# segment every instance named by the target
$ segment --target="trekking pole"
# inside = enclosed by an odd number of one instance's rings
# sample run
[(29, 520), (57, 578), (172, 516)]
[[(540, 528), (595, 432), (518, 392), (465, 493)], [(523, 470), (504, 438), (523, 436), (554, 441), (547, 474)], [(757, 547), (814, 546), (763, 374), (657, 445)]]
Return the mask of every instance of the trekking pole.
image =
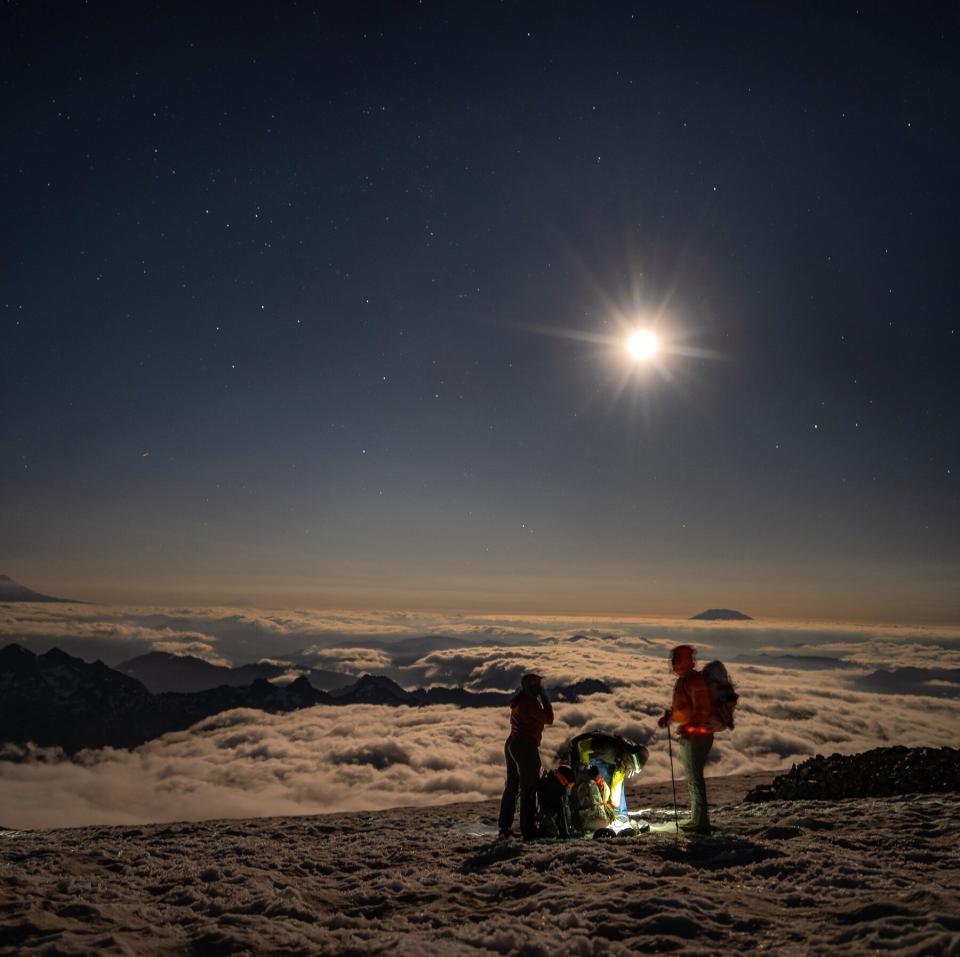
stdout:
[(675, 823), (676, 831), (679, 835), (679, 820), (676, 791), (672, 745), (672, 738), (669, 720), (666, 726), (666, 731), (668, 739), (668, 747), (670, 762), (672, 790), (673, 790), (673, 801), (675, 816)]

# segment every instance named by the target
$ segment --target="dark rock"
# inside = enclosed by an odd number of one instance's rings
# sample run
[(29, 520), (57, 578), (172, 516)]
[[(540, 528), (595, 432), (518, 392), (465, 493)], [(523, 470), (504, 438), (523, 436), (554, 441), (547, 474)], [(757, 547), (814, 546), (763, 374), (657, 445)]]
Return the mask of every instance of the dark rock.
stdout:
[(388, 677), (380, 675), (365, 674), (352, 684), (344, 688), (336, 690), (331, 693), (334, 703), (351, 704), (372, 704), (381, 705), (416, 704), (412, 694)]
[(583, 679), (572, 684), (551, 689), (551, 696), (558, 701), (573, 703), (579, 702), (582, 697), (597, 694), (609, 694), (614, 690), (610, 683), (597, 679)]
[(903, 746), (876, 749), (855, 755), (832, 754), (828, 759), (818, 754), (799, 765), (794, 765), (786, 774), (776, 777), (771, 784), (757, 787), (747, 794), (745, 800), (752, 803), (774, 800), (831, 800), (870, 797), (881, 797), (904, 794), (960, 791), (960, 749), (926, 747), (910, 749)]

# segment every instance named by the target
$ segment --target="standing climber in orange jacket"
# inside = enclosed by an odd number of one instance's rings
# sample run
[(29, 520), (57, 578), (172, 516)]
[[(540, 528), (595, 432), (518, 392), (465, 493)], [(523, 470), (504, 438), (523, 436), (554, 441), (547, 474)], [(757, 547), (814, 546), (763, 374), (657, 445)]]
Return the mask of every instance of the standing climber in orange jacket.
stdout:
[(677, 678), (674, 688), (671, 707), (665, 711), (658, 724), (667, 728), (672, 721), (677, 725), (677, 734), (680, 739), (680, 752), (687, 784), (692, 818), (679, 826), (685, 831), (704, 834), (710, 834), (710, 826), (704, 772), (704, 768), (714, 740), (713, 710), (710, 691), (706, 678), (695, 668), (695, 649), (688, 645), (681, 645), (672, 649), (671, 666)]
[(499, 812), (499, 835), (501, 839), (510, 838), (519, 795), (521, 835), (525, 841), (536, 837), (536, 796), (541, 767), (539, 749), (544, 726), (553, 723), (554, 717), (552, 706), (544, 691), (541, 676), (529, 673), (523, 677), (520, 690), (511, 701), (511, 731), (504, 747), (507, 775)]

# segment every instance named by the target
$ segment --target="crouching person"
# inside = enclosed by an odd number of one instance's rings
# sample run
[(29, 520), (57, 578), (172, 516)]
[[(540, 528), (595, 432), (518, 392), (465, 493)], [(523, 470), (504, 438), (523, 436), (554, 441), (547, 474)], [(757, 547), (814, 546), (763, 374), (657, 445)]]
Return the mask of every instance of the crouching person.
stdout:
[(585, 769), (595, 766), (605, 785), (604, 796), (615, 817), (624, 823), (628, 820), (628, 809), (624, 782), (639, 773), (647, 762), (648, 752), (646, 747), (619, 736), (599, 731), (592, 731), (580, 735), (571, 741), (571, 762), (574, 767)]
[(499, 837), (503, 840), (512, 836), (512, 826), (519, 796), (520, 826), (522, 839), (529, 840), (536, 837), (537, 791), (541, 768), (539, 749), (545, 725), (553, 725), (554, 717), (552, 706), (543, 688), (541, 675), (528, 674), (523, 677), (520, 690), (510, 703), (510, 734), (505, 743), (506, 781), (499, 812)]

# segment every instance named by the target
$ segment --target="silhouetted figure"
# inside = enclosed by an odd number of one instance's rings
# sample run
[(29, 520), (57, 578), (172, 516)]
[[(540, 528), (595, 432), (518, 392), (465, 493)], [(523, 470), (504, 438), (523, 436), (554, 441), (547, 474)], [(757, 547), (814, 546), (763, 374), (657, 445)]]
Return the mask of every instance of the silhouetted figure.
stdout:
[(704, 772), (704, 768), (714, 740), (713, 708), (707, 679), (695, 668), (695, 651), (690, 645), (681, 645), (672, 649), (670, 666), (678, 677), (674, 688), (671, 708), (666, 710), (658, 723), (662, 727), (668, 727), (671, 721), (677, 724), (677, 735), (680, 740), (680, 753), (688, 788), (692, 818), (679, 826), (685, 831), (706, 834), (710, 833), (710, 826)]
[(510, 734), (505, 743), (506, 781), (500, 807), (499, 820), (499, 838), (510, 838), (519, 795), (521, 835), (525, 841), (536, 837), (536, 797), (541, 767), (539, 751), (544, 726), (554, 722), (553, 709), (543, 688), (541, 675), (527, 674), (522, 678), (521, 689), (511, 701)]

